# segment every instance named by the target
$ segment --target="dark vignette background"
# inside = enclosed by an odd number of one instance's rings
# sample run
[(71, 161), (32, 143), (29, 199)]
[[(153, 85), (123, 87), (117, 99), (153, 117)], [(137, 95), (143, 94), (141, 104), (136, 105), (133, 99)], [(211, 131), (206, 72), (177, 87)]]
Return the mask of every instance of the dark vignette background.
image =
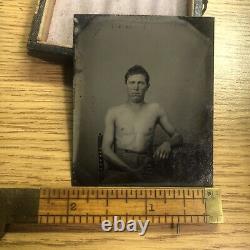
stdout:
[[(151, 78), (151, 86), (146, 96), (146, 102), (158, 102), (165, 108), (172, 123), (184, 137), (184, 145), (173, 150), (168, 161), (162, 164), (158, 170), (167, 178), (164, 183), (154, 183), (158, 186), (212, 186), (213, 162), (213, 62), (214, 18), (176, 17), (162, 17), (142, 16), (76, 15), (74, 41), (75, 50), (74, 99), (74, 119), (72, 185), (98, 185), (98, 159), (97, 140), (98, 134), (103, 132), (105, 115), (108, 108), (126, 102), (126, 92), (124, 82), (124, 75), (129, 67), (139, 63), (147, 69)], [(168, 137), (158, 128), (156, 132), (156, 138), (154, 144), (158, 145)]]

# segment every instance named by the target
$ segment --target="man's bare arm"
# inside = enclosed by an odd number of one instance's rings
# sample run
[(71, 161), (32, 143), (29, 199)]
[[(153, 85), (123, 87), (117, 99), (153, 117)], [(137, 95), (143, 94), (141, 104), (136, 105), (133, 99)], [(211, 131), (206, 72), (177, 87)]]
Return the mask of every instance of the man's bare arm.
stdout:
[(159, 107), (159, 123), (162, 129), (170, 136), (170, 140), (169, 141), (172, 147), (173, 146), (178, 146), (183, 144), (183, 139), (182, 135), (179, 134), (169, 121), (169, 120), (166, 113), (162, 107)]
[(105, 120), (105, 127), (102, 145), (102, 148), (104, 159), (118, 167), (119, 169), (128, 171), (132, 171), (132, 169), (114, 153), (112, 147), (114, 143), (115, 125), (114, 111), (113, 110), (109, 110), (107, 113)]
[(161, 144), (156, 150), (154, 154), (154, 156), (155, 158), (160, 160), (163, 159), (167, 159), (171, 151), (171, 148), (175, 146), (178, 146), (183, 144), (183, 139), (182, 135), (179, 134), (169, 121), (166, 113), (162, 107), (158, 106), (158, 112), (159, 116), (158, 120), (159, 124), (161, 127), (170, 137), (169, 141), (167, 141)]

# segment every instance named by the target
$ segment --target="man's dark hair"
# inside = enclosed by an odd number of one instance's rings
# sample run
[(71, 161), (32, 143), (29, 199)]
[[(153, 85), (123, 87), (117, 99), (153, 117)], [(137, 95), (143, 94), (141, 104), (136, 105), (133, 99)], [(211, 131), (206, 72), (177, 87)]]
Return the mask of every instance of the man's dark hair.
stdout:
[(148, 73), (142, 66), (138, 65), (134, 65), (133, 67), (129, 68), (125, 75), (125, 83), (127, 83), (127, 80), (129, 76), (137, 74), (141, 74), (144, 75), (145, 79), (147, 84), (149, 84), (149, 82), (150, 78)]

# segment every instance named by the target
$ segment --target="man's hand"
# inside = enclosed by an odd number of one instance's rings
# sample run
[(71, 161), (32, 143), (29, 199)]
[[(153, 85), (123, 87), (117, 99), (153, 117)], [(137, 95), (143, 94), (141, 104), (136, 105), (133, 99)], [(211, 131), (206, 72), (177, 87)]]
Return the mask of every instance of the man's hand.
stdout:
[(164, 160), (168, 158), (171, 151), (171, 146), (169, 142), (165, 142), (161, 144), (156, 150), (153, 156), (155, 158), (153, 159), (160, 160)]

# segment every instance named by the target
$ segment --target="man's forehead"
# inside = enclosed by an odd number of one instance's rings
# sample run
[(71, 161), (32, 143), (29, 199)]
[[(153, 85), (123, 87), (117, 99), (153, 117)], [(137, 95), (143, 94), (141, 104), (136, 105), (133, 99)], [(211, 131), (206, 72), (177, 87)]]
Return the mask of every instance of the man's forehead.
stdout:
[(146, 81), (146, 77), (142, 74), (138, 73), (137, 74), (133, 74), (128, 76), (128, 80), (141, 80)]

